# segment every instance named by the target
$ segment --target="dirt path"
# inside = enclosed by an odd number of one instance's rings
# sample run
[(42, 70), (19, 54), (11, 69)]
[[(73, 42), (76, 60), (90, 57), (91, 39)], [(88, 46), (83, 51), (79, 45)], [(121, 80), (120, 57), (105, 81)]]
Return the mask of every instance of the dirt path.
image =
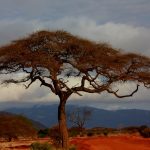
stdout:
[(150, 150), (150, 139), (144, 139), (139, 137), (135, 137), (117, 136), (111, 137), (100, 137), (82, 138), (74, 138), (72, 141), (73, 144), (77, 145), (78, 149), (79, 150)]

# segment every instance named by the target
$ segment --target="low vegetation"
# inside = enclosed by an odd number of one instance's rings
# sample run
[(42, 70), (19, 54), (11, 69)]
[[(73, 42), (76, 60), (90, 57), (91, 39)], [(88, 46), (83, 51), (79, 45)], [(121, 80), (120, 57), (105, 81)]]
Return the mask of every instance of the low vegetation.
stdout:
[(80, 129), (76, 127), (76, 128), (74, 127), (69, 129), (69, 133), (70, 137), (74, 137), (79, 136), (81, 137), (86, 136), (90, 137), (93, 136), (106, 136), (120, 134), (136, 134), (141, 136), (145, 138), (150, 138), (150, 127), (144, 125), (142, 126), (132, 126), (119, 129), (112, 128), (108, 128), (98, 127), (89, 129), (85, 129), (81, 131)]
[(145, 138), (150, 138), (150, 128), (146, 126), (141, 126), (139, 130), (140, 135)]
[(38, 137), (41, 138), (49, 137), (49, 130), (51, 130), (47, 128), (45, 129), (40, 129), (38, 132)]
[(52, 127), (52, 129), (51, 127), (49, 131), (49, 135), (53, 142), (53, 145), (58, 148), (61, 147), (62, 142), (59, 130), (59, 127), (60, 126), (56, 125)]
[(86, 128), (82, 128), (82, 129), (78, 127), (72, 127), (68, 130), (69, 132), (69, 137), (75, 137), (84, 133), (85, 129)]
[[(31, 144), (30, 149), (31, 150), (61, 150), (61, 148), (55, 147), (55, 146), (50, 144), (46, 142), (44, 143), (35, 142)], [(71, 145), (69, 149), (70, 150), (76, 150), (76, 147), (73, 145)]]
[(42, 143), (36, 142), (31, 144), (31, 148), (29, 149), (34, 150), (52, 150), (52, 147), (49, 143), (45, 142), (47, 143)]

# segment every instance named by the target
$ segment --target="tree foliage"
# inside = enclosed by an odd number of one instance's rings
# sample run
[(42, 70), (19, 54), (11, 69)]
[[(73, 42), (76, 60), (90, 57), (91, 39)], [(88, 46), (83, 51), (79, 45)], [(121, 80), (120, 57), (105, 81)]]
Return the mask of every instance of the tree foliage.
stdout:
[[(142, 83), (148, 88), (150, 84), (150, 61), (149, 57), (147, 57), (132, 53), (128, 53), (126, 54), (119, 51), (104, 43), (97, 43), (74, 36), (66, 32), (62, 31), (53, 32), (47, 31), (41, 31), (32, 34), (28, 37), (23, 39), (17, 40), (10, 44), (0, 48), (0, 69), (1, 73), (9, 73), (22, 71), (28, 74), (27, 76), (19, 80), (12, 80), (14, 79), (5, 80), (4, 83), (11, 83), (9, 82), (17, 83), (29, 81), (31, 82), (26, 86), (28, 88), (34, 81), (38, 80), (41, 82), (41, 86), (43, 85), (49, 87), (56, 95), (60, 95), (61, 92), (67, 92), (68, 96), (74, 93), (81, 95), (80, 92), (99, 93), (106, 91), (106, 92), (111, 93), (120, 98), (124, 97), (117, 94), (118, 90), (113, 92), (113, 84), (119, 82), (134, 81), (138, 82), (135, 91), (138, 89), (138, 84)], [(72, 87), (68, 86), (69, 78), (80, 78), (80, 83), (77, 83), (77, 85), (73, 85)], [(131, 96), (131, 94), (125, 96)], [(47, 83), (47, 78), (49, 80)]]

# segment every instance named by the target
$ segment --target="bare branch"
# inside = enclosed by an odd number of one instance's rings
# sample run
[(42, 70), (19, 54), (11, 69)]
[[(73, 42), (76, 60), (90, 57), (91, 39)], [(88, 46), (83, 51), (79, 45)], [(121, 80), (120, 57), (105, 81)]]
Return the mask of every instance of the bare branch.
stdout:
[(29, 88), (31, 84), (37, 80), (39, 80), (41, 83), (41, 87), (43, 85), (50, 88), (53, 93), (57, 93), (56, 92), (53, 86), (52, 85), (52, 84), (45, 82), (46, 81), (39, 76), (36, 76), (31, 78), (31, 82), (25, 87), (28, 88)]
[(88, 108), (84, 107), (86, 108), (80, 109), (82, 108), (75, 108), (74, 110), (70, 111), (69, 110), (67, 117), (68, 115), (68, 120), (73, 124), (76, 126), (77, 126), (81, 129), (83, 129), (83, 128), (85, 124), (90, 118), (92, 114), (92, 110)]
[(113, 94), (117, 97), (120, 98), (131, 97), (132, 96), (138, 91), (139, 85), (137, 85), (137, 88), (130, 94), (121, 96), (116, 93), (120, 90), (114, 91), (107, 89), (106, 91), (109, 93)]
[(144, 86), (147, 88), (150, 88), (150, 83), (149, 85), (144, 82)]
[(27, 73), (28, 74), (32, 72), (27, 70), (23, 67), (22, 68), (23, 72)]
[(0, 74), (9, 74), (14, 73), (20, 70), (20, 65), (16, 64), (3, 64), (0, 68)]
[(72, 89), (74, 88), (70, 88), (66, 85), (67, 84), (62, 81), (60, 79), (59, 82), (62, 86), (63, 87), (67, 89), (67, 91), (71, 91), (70, 92), (78, 94), (80, 96), (82, 96), (82, 94), (81, 94), (75, 90)]
[(81, 92), (94, 93), (100, 93), (105, 90), (107, 90), (103, 88), (97, 89), (92, 89), (80, 86), (78, 87), (74, 87), (70, 89), (73, 91)]
[(28, 76), (24, 78), (19, 80), (11, 79), (5, 80), (1, 83), (4, 84), (8, 84), (12, 83), (17, 84), (26, 82), (30, 80), (30, 77)]

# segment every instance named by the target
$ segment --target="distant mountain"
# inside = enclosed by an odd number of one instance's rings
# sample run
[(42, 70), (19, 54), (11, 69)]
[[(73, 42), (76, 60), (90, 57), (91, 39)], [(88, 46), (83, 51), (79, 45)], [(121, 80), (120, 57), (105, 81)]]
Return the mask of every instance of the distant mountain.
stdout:
[[(150, 126), (150, 111), (146, 110), (129, 109), (123, 110), (107, 110), (99, 109), (91, 107), (87, 107), (92, 110), (92, 115), (88, 121), (86, 125), (86, 127), (90, 128), (91, 127), (95, 127), (99, 126), (104, 127), (112, 127), (116, 128), (120, 127), (133, 126), (147, 125)], [(55, 104), (53, 105), (39, 105), (29, 108), (10, 108), (5, 110), (5, 111), (17, 114), (20, 114), (25, 116), (33, 120), (35, 120), (43, 124), (47, 127), (50, 127), (57, 124), (57, 107), (59, 107)], [(77, 106), (73, 105), (67, 105), (66, 111), (70, 111), (74, 110)]]
[(57, 124), (57, 105), (53, 104), (55, 105), (36, 105), (30, 108), (10, 108), (5, 110), (6, 112), (10, 112), (16, 114), (20, 114), (27, 117), (28, 118), (32, 119), (41, 123), (47, 127), (51, 127), (49, 126)]
[(47, 128), (47, 126), (43, 125), (41, 122), (33, 120), (34, 119), (30, 119), (30, 120), (35, 128), (38, 129), (38, 130)]

